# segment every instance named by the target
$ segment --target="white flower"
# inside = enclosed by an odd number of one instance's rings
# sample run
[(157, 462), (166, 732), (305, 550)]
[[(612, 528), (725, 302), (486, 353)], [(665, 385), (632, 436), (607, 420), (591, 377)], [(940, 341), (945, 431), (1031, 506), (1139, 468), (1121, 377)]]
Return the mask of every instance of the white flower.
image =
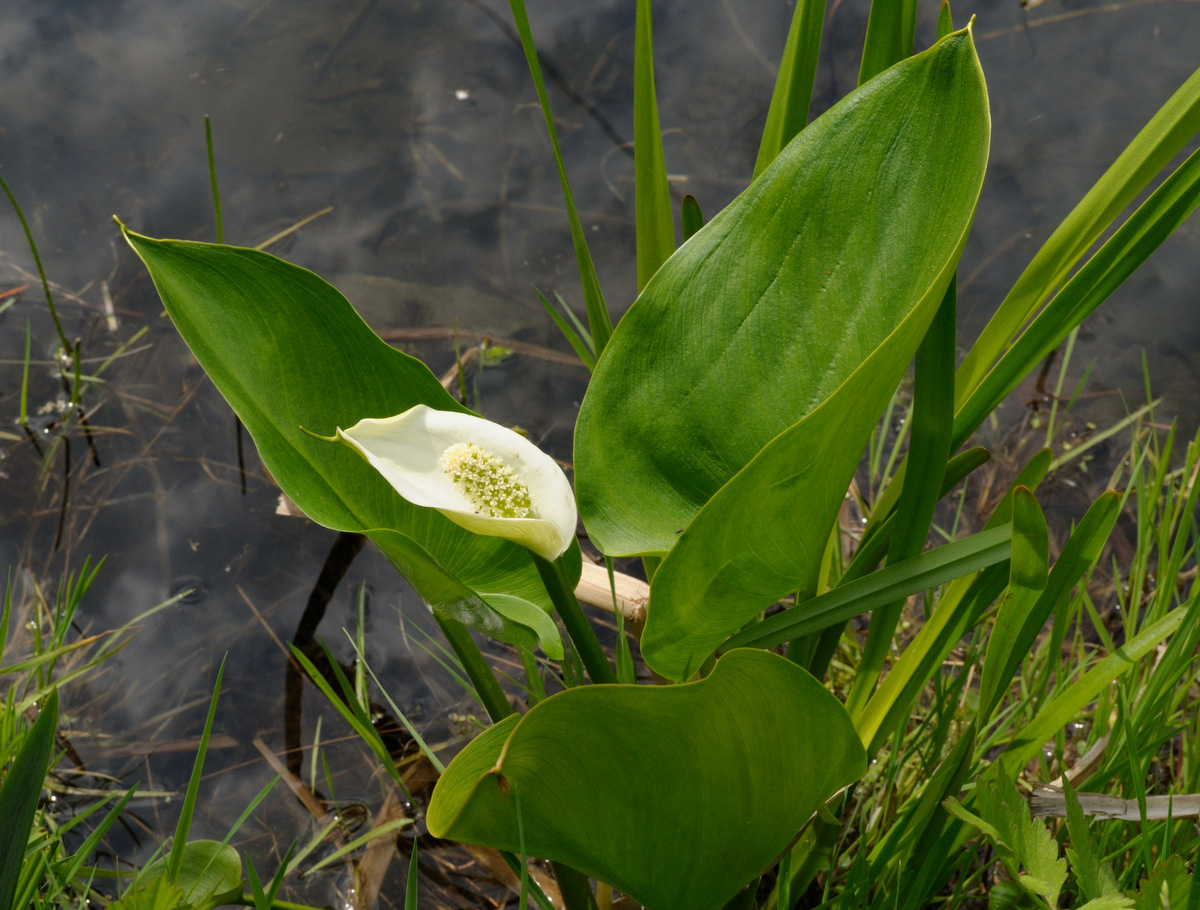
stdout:
[(459, 525), (478, 534), (505, 537), (552, 561), (563, 554), (574, 538), (578, 514), (569, 482), (557, 463), (518, 433), (490, 421), (463, 413), (437, 410), (418, 405), (398, 415), (382, 419), (364, 419), (347, 430), (337, 429), (337, 436), (358, 451), (383, 476), (400, 495), (415, 505), (434, 508)]

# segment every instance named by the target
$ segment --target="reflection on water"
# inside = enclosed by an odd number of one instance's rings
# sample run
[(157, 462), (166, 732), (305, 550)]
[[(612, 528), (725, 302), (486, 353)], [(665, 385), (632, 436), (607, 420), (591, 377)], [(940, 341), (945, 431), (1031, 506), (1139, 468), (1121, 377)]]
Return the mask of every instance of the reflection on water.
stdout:
[[(443, 371), (453, 362), (452, 328), (568, 351), (537, 306), (531, 287), (580, 303), (552, 160), (526, 69), (501, 0), (247, 0), (11, 1), (0, 7), (0, 169), (24, 205), (58, 294), (69, 336), (81, 338), (85, 374), (103, 370), (83, 399), (100, 463), (91, 461), (81, 432), (71, 431), (69, 473), (55, 403), (64, 395), (53, 363), (54, 331), (33, 287), (0, 314), (0, 415), (8, 423), (18, 416), (25, 323), (32, 325), (31, 410), (47, 405), (38, 425), (48, 468), (20, 437), (0, 442), (0, 563), (20, 568), (19, 586), (52, 578), (90, 553), (108, 557), (80, 620), (91, 629), (114, 627), (187, 586), (200, 592), (150, 620), (104, 674), (67, 700), (80, 728), (73, 742), (88, 767), (168, 790), (182, 785), (192, 758), (159, 744), (196, 734), (221, 655), (229, 654), (226, 683), (197, 835), (220, 835), (270, 773), (252, 742), (284, 750), (285, 653), (337, 535), (275, 514), (277, 491), (251, 451), (240, 473), (234, 420), (164, 318), (144, 272), (117, 240), (110, 213), (152, 236), (214, 237), (202, 118), (212, 116), (227, 240), (250, 246), (331, 207), (272, 249), (332, 279), (386, 337)], [(964, 339), (976, 332), (1033, 252), (1159, 104), (1200, 64), (1200, 6), (1167, 0), (1102, 6), (1082, 0), (1048, 0), (1026, 13), (1015, 0), (957, 6), (958, 21), (973, 13), (991, 96), (994, 126), (992, 167), (960, 278)], [(745, 187), (792, 8), (769, 0), (658, 0), (655, 21), (661, 118), (675, 194), (694, 193), (710, 216)], [(529, 0), (567, 163), (608, 301), (620, 313), (633, 296), (630, 92), (633, 0), (557, 3)], [(1198, 398), (1197, 229), (1187, 225), (1086, 325), (1076, 352), (1076, 376), (1094, 358), (1086, 414), (1107, 421), (1124, 412), (1118, 389), (1139, 397), (1142, 351), (1169, 412), (1193, 422)], [(398, 704), (431, 722), (465, 700), (412, 630), (433, 628), (413, 595), (369, 547), (353, 559), (318, 631), (343, 661), (353, 653), (338, 629), (354, 624), (354, 585), (370, 585), (368, 660)], [(571, 428), (587, 374), (575, 366), (520, 353), (482, 372), (477, 394), (488, 417), (525, 426), (555, 455), (569, 460)], [(853, 86), (866, 14), (862, 0), (831, 3), (814, 107), (824, 109)], [(277, 854), (311, 830), (311, 818), (281, 788), (238, 836), (256, 857)], [(378, 807), (383, 790), (362, 752), (332, 753), (338, 797)], [(0, 292), (30, 282), (32, 266), (16, 219), (0, 211)], [(140, 825), (123, 848), (140, 857), (174, 824), (171, 804), (138, 801)], [(308, 687), (301, 741), (312, 744), (322, 704)], [(918, 44), (930, 42), (936, 4), (923, 2)], [(347, 732), (325, 708), (322, 742)], [(334, 876), (309, 892), (314, 901), (347, 884)]]

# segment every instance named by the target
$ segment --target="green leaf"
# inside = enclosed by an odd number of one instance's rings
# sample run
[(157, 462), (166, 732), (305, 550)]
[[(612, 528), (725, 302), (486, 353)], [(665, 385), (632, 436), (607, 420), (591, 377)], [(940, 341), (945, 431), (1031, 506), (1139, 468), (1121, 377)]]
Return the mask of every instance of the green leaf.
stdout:
[(0, 857), (0, 907), (10, 907), (14, 899), (44, 782), (53, 756), (58, 714), (58, 695), (56, 688), (50, 692), (37, 718), (27, 733), (0, 786)]
[(1042, 311), (966, 398), (955, 417), (954, 445), (960, 445), (1031, 369), (1092, 312), (1185, 220), (1200, 202), (1200, 150), (1190, 156), (1121, 226), (1072, 278)]
[(655, 575), (642, 652), (663, 675), (682, 679), (729, 632), (816, 572), (833, 519), (870, 431), (921, 341), (951, 278), (977, 199), (986, 161), (989, 126), (984, 83), (969, 31), (962, 30), (851, 95), (804, 130), (749, 189), (702, 229), (664, 265), (626, 315), (599, 363), (580, 413), (576, 434), (577, 496), (592, 539), (608, 556), (672, 551)]
[[(951, 651), (1004, 588), (1006, 579), (1003, 566), (995, 565), (987, 568), (974, 578), (962, 577), (951, 583), (938, 600), (934, 611), (888, 673), (860, 715), (855, 718), (856, 725), (872, 756), (898, 726), (908, 721), (910, 705)], [(1012, 491), (1019, 485), (1035, 490), (1045, 475), (1053, 456), (1049, 449), (1043, 449), (1034, 455), (1019, 473), (1012, 486), (988, 519), (985, 530), (994, 530), (1012, 522)]]
[(496, 537), (481, 537), (462, 529), (435, 510), (413, 506), (397, 494), (380, 474), (351, 449), (313, 439), (300, 428), (327, 436), (366, 417), (392, 417), (419, 403), (443, 410), (463, 411), (423, 363), (388, 346), (368, 327), (339, 292), (312, 273), (261, 252), (239, 248), (146, 238), (122, 227), (126, 239), (148, 268), (169, 315), (199, 362), (253, 437), (264, 463), (283, 491), (314, 521), (337, 530), (367, 533), (432, 608), (502, 640), (533, 646), (537, 637), (488, 608), (479, 597), (465, 598), (461, 591), (503, 591), (550, 609), (551, 605), (529, 554), (523, 547)]
[[(610, 556), (666, 552), (704, 504), (771, 441), (821, 406), (856, 372), (853, 393), (881, 366), (909, 362), (939, 302), (973, 211), (985, 166), (989, 126), (983, 80), (971, 38), (964, 30), (851, 96), (806, 128), (759, 180), (709, 223), (659, 271), (626, 315), (599, 363), (581, 410), (576, 435), (577, 486), (584, 519), (598, 546)], [(763, 383), (764, 375), (786, 376), (786, 381)], [(738, 414), (737, 432), (731, 432), (729, 414)], [(881, 346), (889, 357), (870, 359)], [(889, 398), (896, 384), (884, 381)]]
[[(234, 897), (241, 898), (243, 884), (240, 855), (233, 847), (210, 839), (188, 842), (182, 852), (182, 856), (174, 882), (183, 893), (186, 901), (195, 908), (221, 906)], [(167, 859), (163, 858), (145, 866), (138, 878), (139, 883), (158, 876), (167, 876)], [(133, 891), (132, 886), (125, 898)]]
[(1062, 690), (1059, 695), (1043, 707), (1035, 718), (1019, 731), (1006, 755), (1015, 767), (1032, 759), (1041, 747), (1083, 711), (1089, 703), (1114, 680), (1130, 670), (1162, 641), (1178, 629), (1184, 618), (1200, 604), (1200, 599), (1193, 597), (1189, 604), (1172, 610), (1159, 620), (1147, 626), (1122, 646), (1098, 662), (1079, 679)]
[(738, 647), (771, 647), (794, 638), (821, 630), (888, 603), (1007, 560), (1010, 554), (1011, 528), (1007, 525), (964, 538), (839, 586), (824, 594), (768, 618), (731, 637), (723, 647), (726, 651)]
[(634, 57), (634, 93), (633, 97), (637, 282), (639, 292), (676, 249), (671, 200), (662, 145), (655, 90), (651, 12), (651, 0), (637, 0)]
[(819, 57), (825, 6), (824, 0), (797, 0), (771, 100), (754, 170), (754, 178), (760, 176), (777, 156), (806, 125)]
[(1012, 859), (1027, 871), (1018, 877), (1020, 884), (1043, 897), (1050, 907), (1056, 907), (1059, 893), (1067, 877), (1067, 861), (1059, 856), (1058, 845), (1044, 821), (1031, 818), (1028, 805), (1010, 776), (996, 764), (991, 766), (979, 779), (976, 792), (980, 816), (999, 833), (999, 844), (1011, 852), (1012, 860), (1001, 854), (1013, 875), (1018, 874)]
[(869, 14), (862, 61), (860, 66), (859, 85), (862, 85), (889, 67), (913, 53), (918, 5), (916, 0), (872, 0)]
[(1064, 776), (1063, 787), (1067, 811), (1067, 825), (1071, 844), (1066, 850), (1066, 854), (1083, 896), (1091, 901), (1115, 895), (1122, 896), (1111, 865), (1101, 861), (1086, 818), (1083, 813), (1077, 796), (1069, 781)]
[(519, 793), (527, 852), (567, 864), (618, 889), (653, 910), (704, 910), (721, 907), (781, 852), (821, 802), (865, 771), (865, 755), (841, 704), (805, 671), (774, 653), (739, 649), (719, 659), (708, 678), (686, 685), (667, 687), (596, 685), (569, 689), (537, 704), (523, 719), (514, 715), (486, 731), (456, 757), (438, 783), (427, 811), (431, 834), (512, 851), (520, 848), (515, 801)]
[[(911, 436), (908, 452), (910, 465), (897, 506), (895, 529), (888, 549), (888, 563), (892, 564), (919, 555), (923, 549), (938, 501), (950, 452), (950, 440), (953, 423), (953, 377), (956, 352), (956, 280), (952, 279), (935, 317), (916, 354), (914, 368), (914, 400), (910, 418)], [(872, 615), (867, 638), (847, 704), (852, 716), (858, 714), (873, 689), (892, 646), (905, 601), (901, 599), (876, 610)]]
[[(1090, 574), (1119, 515), (1120, 495), (1108, 490), (1091, 506), (1065, 545), (1048, 578), (1041, 577), (1042, 588), (1038, 590), (1037, 560), (1041, 559), (1044, 573), (1046, 534), (1044, 519), (1038, 524), (1039, 508), (1022, 497), (1022, 510), (1033, 522), (1024, 539), (1035, 546), (1034, 552), (1023, 548), (1028, 557), (1021, 560), (1030, 567), (1027, 573), (1029, 585), (1018, 581), (1016, 588), (1010, 580), (1009, 598), (1002, 604), (992, 631), (985, 660), (980, 697), (980, 717), (986, 722), (1022, 661), (1026, 657), (1051, 614), (1069, 597), (1072, 589)], [(1036, 601), (1028, 604), (1027, 599), (1036, 594)]]
[(145, 883), (128, 890), (122, 898), (108, 905), (109, 910), (172, 910), (180, 905), (184, 899), (183, 891), (167, 879), (165, 875), (159, 875)]
[(681, 204), (681, 222), (683, 238), (685, 242), (689, 239), (703, 227), (704, 223), (703, 215), (698, 202), (694, 196), (688, 194), (683, 197)]
[(591, 335), (597, 355), (603, 351), (612, 333), (612, 323), (602, 293), (570, 187), (545, 86), (540, 64), (523, 0), (510, 0), (510, 7), (517, 29), (519, 38), (536, 91), (552, 147), (567, 215), (584, 297)]
[(1063, 285), (1072, 268), (1124, 208), (1144, 189), (1149, 182), (1184, 146), (1200, 128), (1200, 70), (1196, 71), (1156, 113), (1067, 217), (1052, 234), (1020, 276), (964, 360), (956, 376), (956, 407), (962, 406), (1015, 335), (1056, 288)]
[(187, 848), (187, 840), (194, 811), (208, 745), (215, 717), (226, 660), (223, 658), (218, 670), (205, 722), (174, 833), (169, 854), (166, 858), (164, 869), (169, 880), (178, 883), (181, 868)]
[[(1000, 606), (990, 636), (982, 673), (978, 713), (981, 727), (985, 725), (1002, 698), (1014, 671), (1027, 654), (1026, 650), (1017, 651), (1017, 645), (1028, 636), (1023, 634), (1037, 604), (1047, 585), (1048, 565), (1048, 536), (1045, 519), (1037, 500), (1028, 488), (1019, 485), (1013, 492), (1013, 531), (1008, 592)], [(1035, 635), (1045, 621), (1044, 617), (1034, 630)]]
[(1189, 874), (1183, 861), (1178, 855), (1172, 855), (1155, 866), (1148, 880), (1143, 880), (1134, 901), (1135, 910), (1178, 910), (1188, 906), (1193, 877)]

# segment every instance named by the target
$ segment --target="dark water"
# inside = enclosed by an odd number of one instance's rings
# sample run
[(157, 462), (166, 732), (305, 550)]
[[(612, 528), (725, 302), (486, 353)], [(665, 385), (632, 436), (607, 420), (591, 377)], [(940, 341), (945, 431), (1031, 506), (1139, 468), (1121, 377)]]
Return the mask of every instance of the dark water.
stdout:
[[(285, 660), (277, 642), (291, 639), (335, 535), (305, 521), (275, 516), (277, 492), (247, 441), (243, 492), (233, 418), (169, 325), (143, 271), (119, 241), (110, 214), (151, 235), (214, 239), (202, 119), (211, 115), (228, 242), (250, 245), (333, 207), (271, 249), (337, 282), (380, 332), (453, 325), (566, 351), (536, 304), (531, 285), (579, 305), (578, 285), (553, 165), (525, 64), (500, 0), (11, 1), (0, 6), (0, 170), (25, 208), (58, 296), (67, 333), (81, 338), (86, 373), (145, 330), (84, 395), (97, 463), (77, 426), (62, 438), (53, 419), (61, 388), (53, 364), (54, 332), (34, 286), (0, 315), (0, 427), (13, 436), (0, 439), (0, 563), (14, 567), (17, 590), (50, 583), (89, 554), (108, 558), (79, 615), (80, 627), (96, 631), (123, 624), (173, 593), (198, 587), (199, 594), (152, 617), (103, 673), (68, 695), (75, 747), (89, 768), (176, 791), (187, 777), (190, 752), (152, 752), (152, 744), (196, 735), (222, 654), (228, 661), (217, 730), (228, 738), (212, 754), (196, 834), (220, 836), (270, 774), (252, 742), (282, 751)], [(1200, 62), (1200, 4), (1193, 2), (1102, 3), (1049, 0), (1029, 10), (1008, 0), (956, 6), (956, 22), (973, 13), (995, 119), (990, 174), (961, 273), (962, 344), (968, 344), (1034, 251), (1151, 114)], [(694, 193), (710, 215), (741, 191), (749, 176), (792, 8), (765, 0), (659, 0), (655, 16), (660, 112), (674, 191)], [(567, 164), (609, 306), (619, 314), (633, 297), (630, 89), (633, 1), (530, 2), (534, 31), (545, 58)], [(1190, 222), (1085, 325), (1072, 374), (1094, 359), (1083, 416), (1110, 422), (1141, 396), (1143, 350), (1162, 416), (1196, 420), (1200, 338), (1200, 229)], [(344, 661), (352, 653), (339, 629), (354, 622), (354, 585), (368, 585), (368, 658), (393, 698), (443, 737), (445, 711), (466, 707), (453, 681), (413, 641), (413, 628), (432, 629), (422, 606), (377, 554), (364, 549), (338, 588), (319, 631)], [(553, 454), (569, 460), (571, 426), (586, 377), (581, 368), (519, 355), (484, 371), (478, 404), (492, 419), (526, 426)], [(862, 0), (839, 0), (830, 8), (814, 109), (823, 110), (854, 86), (865, 16)], [(311, 834), (312, 820), (280, 789), (237, 840), (273, 870), (272, 854)], [(340, 798), (378, 808), (383, 790), (361, 748), (344, 746), (329, 753)], [(33, 266), (16, 219), (0, 210), (0, 291), (26, 283)], [(40, 439), (44, 460), (17, 429), (25, 322), (32, 330), (31, 411), (49, 404)], [(173, 804), (143, 799), (135, 804), (145, 824), (122, 844), (136, 860), (171, 829)], [(397, 342), (443, 372), (454, 360), (450, 342)], [(314, 884), (307, 899), (336, 902), (348, 883), (335, 873)], [(308, 691), (302, 741), (311, 744), (322, 699)], [(936, 4), (924, 2), (917, 44), (931, 41)], [(343, 736), (347, 729), (326, 710), (321, 739)], [(1028, 388), (1000, 416), (1015, 424)]]

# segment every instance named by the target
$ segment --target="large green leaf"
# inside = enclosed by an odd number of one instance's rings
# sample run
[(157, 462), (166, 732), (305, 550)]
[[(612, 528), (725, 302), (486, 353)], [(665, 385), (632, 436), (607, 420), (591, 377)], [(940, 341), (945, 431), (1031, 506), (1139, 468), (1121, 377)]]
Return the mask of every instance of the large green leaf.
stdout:
[(152, 239), (124, 229), (125, 237), (149, 270), (169, 315), (199, 362), (249, 430), (269, 471), (283, 490), (312, 520), (338, 530), (368, 533), (433, 609), (502, 640), (533, 647), (539, 640), (534, 632), (491, 609), (476, 592), (503, 592), (549, 609), (551, 605), (527, 550), (502, 539), (471, 534), (432, 509), (413, 506), (397, 494), (379, 473), (349, 448), (312, 438), (300, 428), (328, 436), (366, 417), (388, 417), (421, 403), (443, 410), (464, 411), (423, 363), (387, 345), (369, 328), (340, 293), (313, 273), (261, 252), (235, 247)]
[(573, 688), (539, 703), (524, 718), (510, 717), (475, 740), (451, 763), (435, 789), (428, 811), (429, 831), (436, 836), (518, 851), (518, 799), (528, 853), (564, 862), (617, 888), (652, 910), (705, 910), (720, 907), (779, 854), (821, 802), (865, 772), (865, 756), (842, 705), (805, 671), (775, 653), (742, 649), (723, 656), (707, 679), (675, 687), (604, 685)]
[(969, 29), (888, 70), (806, 128), (749, 189), (678, 251), (662, 268), (624, 318), (600, 362), (580, 413), (576, 437), (577, 490), (582, 514), (594, 541), (609, 555), (670, 551), (654, 578), (642, 653), (657, 671), (676, 680), (689, 676), (719, 641), (777, 598), (807, 587), (867, 437), (920, 343), (953, 274), (982, 184), (990, 129), (985, 88)]
[[(859, 458), (858, 424), (874, 425), (876, 396), (891, 395), (936, 309), (962, 246), (983, 179), (990, 128), (984, 82), (969, 32), (964, 29), (857, 90), (801, 132), (757, 181), (691, 239), (660, 269), (622, 320), (599, 364), (580, 412), (576, 435), (577, 491), (585, 523), (598, 546), (609, 555), (666, 552), (709, 499), (772, 441), (847, 387), (833, 408), (858, 411), (828, 428), (850, 434), (821, 447), (838, 450), (837, 467)], [(795, 459), (822, 465), (828, 460), (794, 448)], [(818, 468), (824, 481), (844, 472)]]

